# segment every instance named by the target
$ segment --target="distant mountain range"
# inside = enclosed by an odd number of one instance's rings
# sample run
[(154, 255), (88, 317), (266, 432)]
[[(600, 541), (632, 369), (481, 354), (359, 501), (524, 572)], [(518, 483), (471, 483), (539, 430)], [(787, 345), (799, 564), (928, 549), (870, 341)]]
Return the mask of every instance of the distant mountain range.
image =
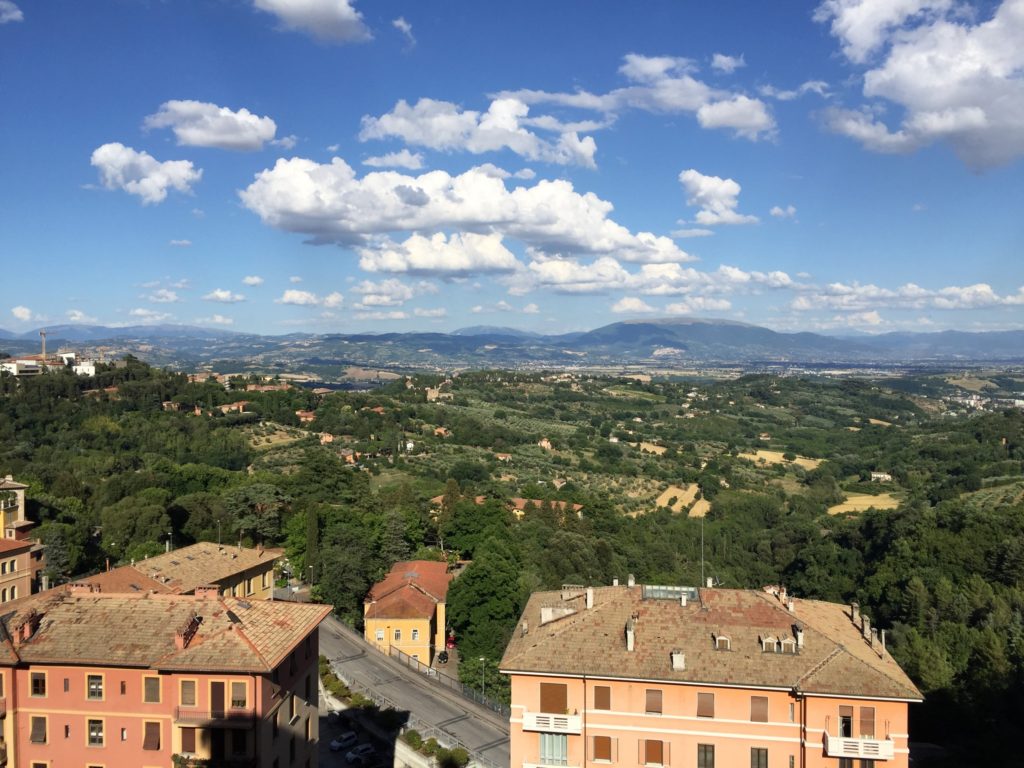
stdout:
[[(69, 325), (47, 327), (48, 349), (56, 350), (60, 345), (95, 349), (102, 346), (109, 355), (131, 352), (155, 364), (188, 367), (213, 364), (222, 370), (307, 371), (320, 376), (336, 375), (339, 366), (359, 365), (428, 368), (591, 365), (596, 366), (628, 365), (666, 368), (708, 364), (947, 364), (983, 362), (1024, 362), (1024, 331), (903, 333), (838, 337), (812, 333), (782, 333), (747, 323), (696, 318), (618, 321), (586, 332), (544, 335), (504, 327), (476, 326), (445, 333), (290, 334), (286, 336), (264, 336), (227, 330), (175, 325), (117, 327)], [(0, 330), (0, 351), (23, 354), (39, 347), (38, 329), (20, 334)]]

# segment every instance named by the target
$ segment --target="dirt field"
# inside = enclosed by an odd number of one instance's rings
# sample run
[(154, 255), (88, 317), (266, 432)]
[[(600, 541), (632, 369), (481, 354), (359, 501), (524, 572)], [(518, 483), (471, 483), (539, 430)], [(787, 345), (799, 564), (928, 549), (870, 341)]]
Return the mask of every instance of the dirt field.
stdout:
[(889, 422), (872, 418), (868, 419), (869, 424), (879, 426), (890, 427), (893, 425)]
[(307, 436), (309, 434), (298, 430), (290, 431), (279, 429), (268, 435), (250, 434), (250, 443), (252, 447), (258, 450), (267, 450), (294, 442)]
[(973, 392), (980, 392), (987, 388), (994, 389), (998, 389), (997, 385), (990, 381), (983, 379), (971, 377), (963, 377), (961, 378), (949, 378), (946, 380), (948, 384)]
[(861, 431), (861, 427), (850, 426), (845, 427), (848, 431), (857, 432)]
[(637, 447), (643, 452), (653, 453), (657, 455), (662, 455), (667, 451), (666, 447), (647, 442), (632, 443), (633, 447)]
[(394, 380), (402, 377), (401, 374), (397, 374), (392, 372), (374, 369), (367, 369), (353, 366), (345, 369), (344, 376), (349, 379), (371, 381), (379, 379), (384, 380)]
[(862, 512), (872, 507), (879, 509), (893, 509), (899, 506), (899, 500), (888, 494), (873, 495), (869, 494), (850, 493), (844, 503), (828, 508), (828, 513), (832, 515), (850, 512)]
[(710, 502), (703, 498), (696, 501), (689, 512), (689, 517), (698, 518), (705, 517), (710, 508)]
[(676, 502), (669, 508), (675, 513), (680, 513), (687, 507), (693, 503), (700, 488), (695, 484), (690, 484), (684, 487), (672, 485), (662, 492), (655, 502), (657, 507), (668, 507), (670, 499), (676, 497)]
[(786, 461), (783, 457), (783, 452), (767, 450), (759, 450), (755, 453), (740, 453), (739, 457), (758, 463), (762, 461), (769, 464), (795, 464), (806, 469), (816, 469), (822, 462), (822, 460), (799, 456), (792, 462)]

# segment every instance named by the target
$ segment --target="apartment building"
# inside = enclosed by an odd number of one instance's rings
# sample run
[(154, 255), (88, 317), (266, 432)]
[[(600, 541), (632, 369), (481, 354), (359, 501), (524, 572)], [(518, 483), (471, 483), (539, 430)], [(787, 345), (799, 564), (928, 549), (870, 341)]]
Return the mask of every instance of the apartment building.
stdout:
[(26, 485), (15, 481), (10, 474), (0, 479), (0, 520), (3, 526), (3, 537), (0, 541), (0, 605), (46, 588), (42, 573), (45, 563), (44, 555), (45, 549), (37, 539), (30, 537), (35, 524), (26, 517)]
[(436, 653), (444, 649), (446, 621), (446, 598), (448, 587), (453, 576), (444, 562), (428, 561), (403, 561), (395, 564), (383, 581), (374, 584), (364, 602), (364, 639), (387, 653), (393, 647), (430, 666)]
[(55, 766), (168, 768), (206, 760), (217, 766), (257, 768), (307, 768), (317, 765), (318, 717), (318, 625), (331, 610), (329, 606), (223, 597), (215, 587), (201, 587), (190, 595), (144, 593), (112, 594), (95, 591), (92, 585), (75, 582), (69, 590), (53, 590), (11, 603), (0, 620), (5, 653), (0, 655), (0, 707), (3, 711), (0, 764), (31, 768), (51, 768)]
[(514, 768), (648, 766), (715, 768), (908, 768), (908, 705), (923, 700), (920, 692), (886, 650), (884, 632), (880, 636), (857, 607), (793, 598), (776, 586), (761, 591), (635, 585), (630, 578), (628, 585), (596, 588), (571, 587), (532, 595), (502, 660), (501, 671), (511, 677), (511, 764)]

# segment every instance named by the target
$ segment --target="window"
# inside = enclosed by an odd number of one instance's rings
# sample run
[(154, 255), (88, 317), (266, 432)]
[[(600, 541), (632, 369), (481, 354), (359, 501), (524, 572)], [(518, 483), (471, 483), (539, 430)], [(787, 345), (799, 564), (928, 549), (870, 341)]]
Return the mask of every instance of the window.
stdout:
[(750, 718), (752, 722), (768, 722), (768, 698), (760, 696), (751, 696), (751, 703)]
[(720, 635), (715, 637), (715, 646), (716, 650), (731, 650), (731, 641), (729, 637)]
[(144, 735), (143, 750), (160, 751), (161, 724), (158, 722), (145, 722), (144, 727)]
[(103, 677), (100, 675), (87, 675), (87, 699), (102, 700), (103, 698)]
[(10, 588), (10, 596), (11, 600), (13, 600), (17, 598), (17, 586), (15, 585)]
[(567, 710), (567, 684), (540, 683), (540, 711), (544, 713), (555, 714), (565, 714)]
[(65, 739), (66, 739), (70, 738), (70, 726), (69, 724), (65, 724), (64, 729), (64, 735)]
[(120, 729), (120, 733), (121, 741), (123, 742), (127, 741), (128, 737), (128, 729), (123, 727)]
[(120, 691), (121, 695), (126, 695), (127, 689), (126, 681), (121, 681), (120, 686)]
[(247, 686), (245, 682), (231, 682), (231, 707), (235, 709), (244, 709), (247, 705)]
[(184, 753), (195, 753), (196, 749), (196, 729), (193, 727), (183, 727), (180, 729), (181, 741), (181, 751)]
[(247, 745), (247, 732), (242, 729), (232, 730), (231, 747), (232, 754), (237, 755), (243, 755), (246, 753)]
[(248, 578), (246, 584), (246, 591), (249, 596), (255, 593), (255, 578)]
[(839, 706), (839, 736), (843, 738), (853, 738), (853, 706)]
[(33, 672), (30, 676), (31, 686), (31, 696), (36, 697), (46, 697), (46, 673), (38, 672)]
[(860, 707), (860, 738), (874, 738), (875, 734), (875, 707)]
[(182, 680), (180, 684), (180, 704), (183, 706), (196, 706), (196, 680)]
[(395, 629), (393, 633), (393, 638), (394, 642), (400, 642), (401, 640), (401, 630), (399, 629)]
[(289, 698), (289, 720), (293, 721), (297, 718), (296, 709), (296, 698), (293, 693)]
[(144, 703), (160, 703), (160, 679), (157, 677), (146, 677), (144, 680)]
[(655, 713), (662, 714), (662, 691), (659, 689), (646, 689), (645, 700), (645, 712), (649, 714)]
[(312, 675), (307, 675), (305, 682), (305, 698), (308, 703), (313, 703), (313, 684)]
[(384, 641), (384, 634), (385, 634), (383, 629), (377, 629), (375, 634), (376, 642), (380, 643)]
[(567, 734), (560, 734), (540, 733), (540, 762), (549, 765), (567, 765)]
[(665, 755), (664, 742), (657, 740), (643, 740), (643, 762), (648, 765), (665, 765)]
[(854, 762), (853, 758), (839, 758), (839, 768), (854, 768)]
[(4, 698), (4, 677), (1, 673), (0, 676), (0, 698)]
[(32, 716), (30, 722), (30, 741), (33, 743), (47, 743), (47, 718), (44, 716)]
[(419, 639), (419, 630), (417, 629), (412, 629), (411, 632), (411, 640), (414, 641), (418, 641)]
[(595, 686), (594, 691), (594, 708), (598, 710), (610, 710), (610, 696), (611, 690), (610, 686)]
[(874, 768), (876, 762), (872, 759), (860, 759), (860, 768)]
[(607, 736), (594, 736), (592, 742), (592, 759), (599, 761), (612, 761), (612, 751), (611, 738)]
[(103, 746), (104, 742), (104, 724), (102, 720), (97, 720), (91, 719), (87, 721), (88, 723), (88, 746)]
[(697, 768), (715, 768), (715, 749), (713, 745), (698, 744), (697, 749)]
[(751, 768), (768, 768), (768, 750), (765, 748), (751, 748)]
[(268, 588), (269, 572), (263, 572), (261, 579), (261, 588), (265, 590)]
[(63, 691), (67, 694), (70, 690), (70, 679), (66, 677), (64, 678), (63, 679)]
[(795, 704), (790, 702), (789, 707), (789, 719), (790, 723), (795, 722)]
[(715, 697), (714, 693), (697, 693), (697, 717), (713, 718), (715, 715)]

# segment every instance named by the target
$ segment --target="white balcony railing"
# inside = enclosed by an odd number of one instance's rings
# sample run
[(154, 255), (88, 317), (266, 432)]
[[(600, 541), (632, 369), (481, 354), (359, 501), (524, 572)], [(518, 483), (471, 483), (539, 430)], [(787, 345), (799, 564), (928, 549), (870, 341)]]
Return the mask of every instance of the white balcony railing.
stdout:
[(824, 739), (825, 753), (827, 757), (842, 757), (881, 760), (890, 760), (894, 758), (894, 742), (890, 739), (856, 738), (832, 736), (826, 732)]
[(577, 715), (524, 712), (523, 717), (523, 730), (551, 733), (560, 733), (578, 735), (582, 732), (582, 717)]
[(581, 768), (576, 765), (570, 765), (565, 763), (549, 762), (532, 763), (524, 762), (522, 764), (522, 768)]

